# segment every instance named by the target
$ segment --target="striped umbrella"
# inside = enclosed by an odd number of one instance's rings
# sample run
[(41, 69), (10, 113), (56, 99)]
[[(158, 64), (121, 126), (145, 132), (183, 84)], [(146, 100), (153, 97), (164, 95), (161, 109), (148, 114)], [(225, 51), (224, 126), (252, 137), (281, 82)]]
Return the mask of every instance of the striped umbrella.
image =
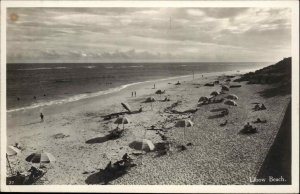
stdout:
[(117, 118), (115, 122), (113, 123), (118, 124), (119, 127), (119, 124), (123, 124), (123, 130), (124, 128), (124, 124), (128, 124), (129, 122), (128, 118), (124, 117), (121, 117)]
[(54, 156), (51, 154), (47, 152), (44, 152), (40, 153), (33, 153), (26, 158), (27, 163), (28, 162), (35, 163), (47, 163), (54, 162), (55, 160)]

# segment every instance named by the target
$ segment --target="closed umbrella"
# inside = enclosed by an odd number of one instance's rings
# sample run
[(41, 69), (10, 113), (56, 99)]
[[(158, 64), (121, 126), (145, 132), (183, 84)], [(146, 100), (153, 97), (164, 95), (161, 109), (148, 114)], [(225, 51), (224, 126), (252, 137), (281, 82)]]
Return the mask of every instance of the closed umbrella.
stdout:
[(129, 122), (128, 118), (124, 117), (120, 117), (119, 119), (118, 117), (114, 123), (119, 125), (118, 126), (121, 124), (123, 124), (123, 130), (124, 128), (124, 124), (128, 124)]
[(131, 112), (131, 108), (130, 108), (129, 104), (125, 103), (121, 103), (122, 106), (129, 112)]
[(185, 138), (185, 131), (186, 127), (190, 127), (194, 125), (194, 124), (191, 120), (187, 119), (182, 119), (184, 120), (179, 120), (175, 125), (175, 127), (184, 127), (184, 140)]

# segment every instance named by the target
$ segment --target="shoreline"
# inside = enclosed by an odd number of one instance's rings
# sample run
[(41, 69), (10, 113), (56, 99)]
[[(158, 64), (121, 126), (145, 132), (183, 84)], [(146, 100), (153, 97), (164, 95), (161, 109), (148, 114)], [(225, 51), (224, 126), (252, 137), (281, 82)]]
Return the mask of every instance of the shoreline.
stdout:
[[(124, 89), (128, 88), (132, 86), (149, 83), (152, 82), (161, 82), (176, 79), (180, 79), (194, 76), (191, 74), (186, 74), (188, 75), (175, 76), (157, 79), (152, 80), (148, 80), (139, 82), (135, 82), (121, 85), (116, 87), (89, 93), (83, 93), (60, 99), (55, 99), (47, 101), (36, 103), (34, 103), (28, 106), (20, 107), (9, 109), (5, 112), (9, 113), (33, 109), (55, 105), (63, 104), (91, 98), (94, 98), (105, 95), (118, 92)], [(203, 75), (208, 76), (215, 75), (213, 74), (229, 73), (229, 74), (233, 73), (240, 74), (245, 73), (259, 69), (260, 68), (253, 68), (249, 69), (246, 69), (238, 72), (236, 71), (230, 71), (210, 72), (200, 73), (194, 74), (195, 77)]]

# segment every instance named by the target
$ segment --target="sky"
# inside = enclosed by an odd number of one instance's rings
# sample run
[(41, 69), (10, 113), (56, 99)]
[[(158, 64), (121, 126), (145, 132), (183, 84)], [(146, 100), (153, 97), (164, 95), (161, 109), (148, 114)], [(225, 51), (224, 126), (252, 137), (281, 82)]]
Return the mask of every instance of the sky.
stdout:
[(8, 8), (7, 13), (7, 63), (44, 63), (104, 62), (271, 62), (280, 60), (291, 55), (291, 10), (287, 8)]

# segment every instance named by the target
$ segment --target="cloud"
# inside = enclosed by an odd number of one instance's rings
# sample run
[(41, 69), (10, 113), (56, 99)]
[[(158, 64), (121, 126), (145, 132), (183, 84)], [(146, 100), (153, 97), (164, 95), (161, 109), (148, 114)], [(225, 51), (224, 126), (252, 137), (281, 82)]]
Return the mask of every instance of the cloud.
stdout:
[(208, 16), (214, 18), (231, 18), (241, 14), (249, 9), (250, 8), (205, 8), (200, 10), (205, 13)]
[[(13, 13), (18, 14), (18, 21), (7, 21), (7, 57), (9, 62), (38, 61), (57, 62), (62, 61), (66, 62), (89, 61), (97, 62), (108, 61), (165, 61), (169, 60), (180, 61), (224, 61), (228, 60), (241, 61), (265, 61), (272, 60), (277, 57), (281, 58), (290, 53), (291, 35), (291, 10), (280, 8), (8, 8), (8, 16)], [(265, 56), (260, 53), (271, 53)]]

